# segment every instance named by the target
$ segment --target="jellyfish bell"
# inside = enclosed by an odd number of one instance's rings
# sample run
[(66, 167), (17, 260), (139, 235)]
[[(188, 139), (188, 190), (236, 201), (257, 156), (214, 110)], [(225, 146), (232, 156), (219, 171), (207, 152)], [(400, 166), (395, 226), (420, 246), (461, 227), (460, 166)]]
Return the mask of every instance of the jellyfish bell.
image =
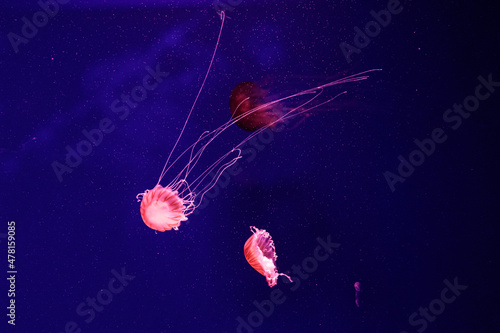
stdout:
[(288, 278), (290, 282), (292, 282), (291, 278), (287, 275), (283, 273), (279, 273), (276, 266), (277, 255), (275, 249), (274, 243), (270, 234), (266, 230), (257, 228), (251, 225), (250, 229), (253, 234), (246, 242), (244, 246), (244, 254), (247, 261), (256, 271), (265, 276), (269, 287), (276, 286), (278, 277), (282, 275)]
[(244, 81), (235, 86), (232, 91), (230, 97), (230, 105), (231, 117), (239, 127), (246, 131), (255, 131), (265, 127), (272, 127), (276, 126), (283, 114), (279, 104), (266, 105), (269, 100), (267, 91), (262, 88), (258, 83), (251, 81)]
[(162, 232), (173, 229), (177, 231), (182, 221), (188, 220), (184, 213), (188, 205), (190, 204), (179, 197), (178, 191), (174, 191), (170, 188), (162, 186), (158, 184), (151, 190), (146, 190), (142, 197), (142, 201), (140, 207), (141, 216), (145, 224), (152, 229)]

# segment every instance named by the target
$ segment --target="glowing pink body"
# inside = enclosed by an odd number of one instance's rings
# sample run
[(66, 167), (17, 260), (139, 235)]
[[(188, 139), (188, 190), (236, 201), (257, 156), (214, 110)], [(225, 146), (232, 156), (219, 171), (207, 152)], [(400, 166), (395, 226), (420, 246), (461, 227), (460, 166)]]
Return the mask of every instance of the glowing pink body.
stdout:
[(292, 283), (292, 281), (288, 275), (278, 272), (276, 265), (277, 257), (273, 240), (269, 233), (265, 230), (251, 226), (250, 228), (253, 234), (246, 242), (244, 246), (244, 254), (246, 259), (253, 268), (266, 277), (269, 287), (273, 287), (277, 284), (277, 280), (280, 275), (286, 276)]
[(355, 293), (355, 303), (357, 307), (360, 307), (359, 299), (359, 295), (361, 292), (360, 282), (356, 282), (354, 283)]
[(186, 207), (183, 201), (179, 197), (177, 191), (173, 191), (167, 187), (165, 188), (160, 185), (158, 185), (151, 190), (148, 190), (144, 193), (141, 204), (140, 209), (141, 216), (145, 224), (152, 229), (163, 232), (164, 231), (173, 229), (177, 230), (183, 220), (184, 222), (188, 218), (183, 214)]

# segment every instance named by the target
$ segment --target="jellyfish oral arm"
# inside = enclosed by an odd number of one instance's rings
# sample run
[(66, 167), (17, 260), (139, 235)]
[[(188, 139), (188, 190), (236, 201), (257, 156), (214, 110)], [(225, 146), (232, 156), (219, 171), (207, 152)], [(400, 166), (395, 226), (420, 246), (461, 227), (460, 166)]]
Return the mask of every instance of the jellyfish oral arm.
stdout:
[(273, 286), (277, 284), (277, 280), (279, 276), (283, 276), (287, 277), (290, 282), (293, 282), (291, 278), (287, 275), (286, 274), (277, 272), (276, 269), (275, 262), (272, 260), (265, 257), (263, 257), (261, 262), (263, 271), (264, 273), (258, 272), (265, 276), (269, 286)]

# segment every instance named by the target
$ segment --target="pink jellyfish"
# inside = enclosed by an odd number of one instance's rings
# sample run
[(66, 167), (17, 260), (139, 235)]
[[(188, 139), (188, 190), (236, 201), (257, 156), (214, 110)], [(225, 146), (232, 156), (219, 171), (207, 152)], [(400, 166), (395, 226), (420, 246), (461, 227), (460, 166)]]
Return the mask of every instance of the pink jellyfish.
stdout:
[[(137, 195), (138, 202), (142, 200), (140, 208), (141, 217), (147, 226), (158, 231), (177, 230), (182, 221), (186, 221), (191, 213), (202, 203), (203, 197), (217, 182), (222, 173), (242, 157), (240, 147), (246, 142), (268, 128), (328, 103), (346, 92), (346, 90), (321, 103), (312, 104), (327, 87), (368, 79), (367, 73), (378, 70), (374, 69), (345, 77), (328, 83), (268, 102), (253, 103), (250, 108), (246, 108), (247, 103), (251, 96), (246, 96), (236, 104), (237, 116), (233, 111), (231, 118), (221, 126), (211, 131), (204, 131), (197, 140), (169, 164), (175, 150), (182, 136), (209, 74), (219, 43), (225, 18), (225, 13), (221, 12), (221, 24), (218, 37), (207, 72), (178, 137), (166, 161), (157, 183), (152, 190), (147, 190)], [(268, 117), (253, 128), (253, 132), (239, 143), (235, 144), (231, 150), (217, 159), (207, 168), (203, 170), (197, 170), (197, 175), (193, 176), (197, 164), (208, 146), (224, 131), (244, 118), (254, 114), (260, 116), (263, 112), (272, 109), (285, 101), (290, 102), (296, 100), (294, 106), (286, 109), (284, 113), (278, 116)], [(169, 184), (164, 187), (160, 183), (172, 166), (181, 164), (181, 171), (173, 177)], [(244, 111), (239, 110), (241, 107)], [(210, 176), (213, 172), (214, 176)]]
[(158, 185), (146, 194), (142, 201), (140, 209), (141, 215), (146, 225), (152, 229), (163, 232), (164, 231), (173, 229), (177, 230), (181, 223), (187, 219), (183, 211), (185, 210), (184, 201), (178, 197), (178, 191), (173, 191), (168, 187), (164, 187)]
[(244, 246), (244, 254), (246, 259), (253, 268), (266, 277), (269, 287), (276, 286), (278, 277), (282, 275), (288, 278), (290, 282), (293, 282), (289, 276), (283, 273), (279, 273), (276, 266), (277, 255), (275, 249), (274, 243), (270, 234), (266, 230), (257, 228), (251, 225), (250, 230), (254, 233), (246, 242)]
[(359, 299), (359, 295), (360, 295), (362, 291), (361, 289), (360, 282), (356, 282), (354, 283), (355, 293), (355, 303), (357, 307), (360, 307)]

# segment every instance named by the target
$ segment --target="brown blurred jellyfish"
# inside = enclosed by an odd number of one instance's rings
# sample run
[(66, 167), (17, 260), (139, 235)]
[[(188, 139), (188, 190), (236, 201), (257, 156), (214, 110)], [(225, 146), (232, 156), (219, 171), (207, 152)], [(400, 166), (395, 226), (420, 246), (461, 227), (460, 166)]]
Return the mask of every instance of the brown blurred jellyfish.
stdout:
[(277, 257), (273, 240), (270, 234), (266, 230), (257, 228), (251, 225), (250, 230), (254, 233), (246, 242), (244, 246), (244, 254), (246, 259), (253, 268), (266, 277), (269, 286), (272, 287), (276, 285), (278, 277), (282, 275), (288, 278), (290, 282), (292, 282), (291, 278), (287, 275), (283, 273), (279, 273), (276, 266), (276, 261)]
[(266, 105), (267, 92), (263, 89), (256, 82), (248, 81), (244, 81), (234, 87), (231, 93), (230, 100), (230, 106), (231, 116), (239, 127), (246, 131), (252, 131), (252, 132), (265, 127), (274, 127), (283, 115), (283, 111), (280, 109), (279, 104), (272, 104)]

